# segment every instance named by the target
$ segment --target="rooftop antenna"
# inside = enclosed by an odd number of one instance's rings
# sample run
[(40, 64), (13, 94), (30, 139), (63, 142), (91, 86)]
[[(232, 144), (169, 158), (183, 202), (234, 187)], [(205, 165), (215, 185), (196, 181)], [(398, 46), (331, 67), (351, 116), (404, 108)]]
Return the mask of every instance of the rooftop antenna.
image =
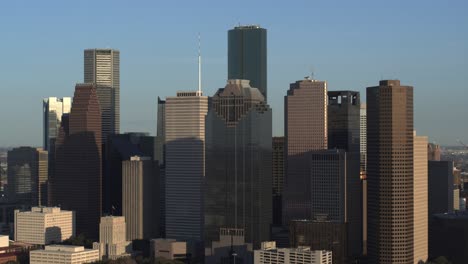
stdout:
[(201, 97), (202, 92), (201, 87), (201, 40), (200, 33), (198, 33), (198, 92)]

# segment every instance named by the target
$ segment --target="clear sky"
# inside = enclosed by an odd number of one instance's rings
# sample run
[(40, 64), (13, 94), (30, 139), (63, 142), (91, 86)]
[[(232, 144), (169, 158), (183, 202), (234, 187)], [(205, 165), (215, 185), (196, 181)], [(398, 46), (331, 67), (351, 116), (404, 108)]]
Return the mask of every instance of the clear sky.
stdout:
[(455, 145), (458, 138), (468, 143), (468, 0), (435, 1), (427, 0), (293, 1), (262, 1), (254, 0), (218, 1), (128, 1), (109, 1), (17, 0), (0, 2), (0, 146), (42, 145), (42, 98), (52, 96), (60, 97), (73, 95), (75, 82), (83, 82), (83, 50), (87, 48), (115, 48), (121, 51), (121, 132), (138, 131), (156, 133), (156, 96), (164, 97), (174, 95), (177, 90), (197, 89), (197, 33), (202, 33), (203, 87), (205, 95), (213, 95), (217, 88), (224, 87), (227, 76), (227, 30), (238, 24), (259, 24), (268, 30), (268, 85), (269, 101), (274, 113), (274, 135), (283, 135), (283, 98), (290, 83), (309, 75), (314, 70), (316, 79), (328, 81), (329, 90), (359, 90), (365, 100), (365, 87), (376, 85), (380, 79), (400, 79), (402, 83), (415, 86), (415, 127), (419, 135), (428, 135), (430, 140), (442, 144)]

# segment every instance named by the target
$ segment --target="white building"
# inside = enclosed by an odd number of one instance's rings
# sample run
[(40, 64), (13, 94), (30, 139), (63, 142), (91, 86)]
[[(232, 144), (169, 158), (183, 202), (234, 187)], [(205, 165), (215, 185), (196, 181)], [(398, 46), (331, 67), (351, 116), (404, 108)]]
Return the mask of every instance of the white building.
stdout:
[(20, 242), (38, 245), (45, 245), (53, 243), (59, 243), (75, 235), (75, 212), (62, 210), (58, 207), (34, 207), (29, 211), (25, 211), (15, 210), (14, 217), (14, 240)]
[(88, 263), (99, 260), (99, 250), (91, 249), (86, 249), (82, 246), (60, 245), (51, 245), (49, 246), (45, 246), (45, 249), (38, 250), (34, 250), (30, 252), (30, 264), (77, 264)]
[(49, 151), (54, 146), (50, 146), (51, 141), (57, 138), (61, 124), (62, 119), (62, 115), (70, 113), (71, 105), (71, 97), (56, 98), (58, 97), (49, 97), (43, 99), (43, 136), (43, 140), (44, 150)]
[(260, 250), (254, 250), (254, 264), (332, 264), (332, 252), (324, 250), (318, 250), (312, 251), (309, 247), (289, 248), (276, 248), (276, 242), (272, 241), (268, 242), (263, 242)]
[(100, 242), (93, 243), (93, 249), (98, 249), (100, 253), (100, 259), (117, 259), (123, 257), (130, 256), (131, 251), (132, 247), (132, 242), (126, 240), (126, 228), (125, 217), (121, 216), (107, 216), (101, 217), (100, 228)]
[(152, 256), (155, 258), (161, 258), (169, 260), (174, 260), (178, 259), (182, 260), (187, 258), (187, 242), (177, 241), (174, 239), (164, 239), (160, 238), (151, 240), (151, 246)]

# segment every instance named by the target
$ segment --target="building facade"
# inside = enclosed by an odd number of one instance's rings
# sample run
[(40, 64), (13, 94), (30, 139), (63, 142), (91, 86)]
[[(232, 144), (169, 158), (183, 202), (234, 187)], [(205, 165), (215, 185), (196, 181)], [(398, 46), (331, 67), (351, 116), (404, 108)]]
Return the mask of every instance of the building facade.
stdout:
[(7, 190), (7, 196), (10, 201), (15, 202), (27, 207), (41, 205), (47, 205), (48, 166), (48, 152), (40, 148), (24, 147), (19, 147), (8, 151), (7, 157), (8, 171), (7, 177), (8, 181)]
[(417, 136), (415, 132), (414, 137), (414, 183), (413, 181), (414, 204), (414, 263), (418, 263), (420, 261), (426, 261), (428, 258), (428, 184), (428, 163), (427, 154), (428, 138), (424, 136)]
[(327, 149), (328, 145), (327, 112), (327, 87), (326, 82), (307, 79), (290, 84), (290, 88), (285, 97), (285, 125), (284, 129), (285, 133), (285, 144), (286, 152), (285, 156), (286, 166), (286, 172), (284, 181), (283, 198), (283, 225), (287, 226), (290, 220), (295, 219), (310, 219), (310, 206), (306, 202), (310, 197), (306, 197), (309, 192), (309, 186), (303, 183), (308, 181), (309, 176), (305, 169), (307, 165), (307, 152), (315, 150), (322, 150)]
[(205, 247), (211, 247), (211, 242), (219, 238), (219, 228), (241, 228), (245, 230), (245, 240), (258, 248), (261, 242), (268, 240), (270, 225), (272, 221), (272, 201), (271, 197), (272, 189), (272, 140), (272, 113), (263, 96), (258, 89), (252, 88), (247, 80), (229, 80), (225, 88), (219, 89), (212, 99), (212, 106), (206, 117), (206, 166), (205, 189)]
[(99, 260), (99, 250), (90, 249), (86, 249), (82, 246), (60, 245), (50, 245), (45, 247), (45, 249), (36, 250), (30, 251), (30, 264), (81, 264), (94, 262)]
[(379, 86), (367, 88), (367, 155), (368, 159), (367, 168), (368, 198), (368, 255), (370, 263), (392, 264), (413, 263), (414, 259), (414, 249), (413, 172), (413, 87), (400, 85), (400, 80), (384, 80), (379, 82)]
[(345, 149), (347, 152), (360, 153), (360, 94), (356, 91), (328, 91), (327, 121), (328, 135), (328, 149)]
[(360, 110), (360, 143), (361, 163), (361, 171), (365, 172), (366, 170), (367, 172), (367, 105), (363, 103), (361, 103)]
[(175, 239), (166, 239), (161, 238), (157, 239), (151, 239), (151, 252), (152, 250), (151, 256), (156, 259), (161, 258), (167, 260), (179, 260), (183, 261), (187, 260), (188, 255), (187, 247), (187, 243), (183, 241), (178, 241)]
[(204, 214), (203, 205), (205, 169), (205, 117), (208, 110), (208, 96), (202, 96), (201, 90), (192, 92), (178, 92), (176, 97), (167, 97), (165, 105), (165, 147), (166, 153), (165, 170), (166, 182), (165, 180), (166, 237), (200, 244), (203, 240)]
[(106, 216), (101, 218), (100, 227), (100, 237), (99, 242), (93, 243), (93, 249), (98, 249), (99, 253), (100, 259), (117, 259), (123, 257), (130, 256), (132, 251), (132, 242), (126, 240), (126, 226), (125, 217), (121, 216)]
[(15, 228), (14, 229), (14, 240), (18, 242), (28, 243), (36, 245), (47, 245), (53, 243), (59, 243), (75, 235), (75, 213), (72, 211), (66, 211), (56, 207), (34, 207), (29, 211), (25, 211), (15, 210), (14, 217)]
[(158, 236), (158, 220), (159, 222), (157, 193), (158, 187), (158, 176), (157, 163), (150, 157), (133, 156), (129, 160), (123, 161), (122, 168), (122, 199), (123, 209), (122, 213), (126, 220), (126, 228), (127, 240), (131, 241), (138, 239), (150, 239)]
[(48, 151), (54, 147), (51, 142), (51, 141), (56, 139), (60, 128), (62, 119), (62, 115), (70, 112), (71, 106), (71, 97), (56, 98), (58, 97), (50, 97), (43, 99), (43, 149)]
[(102, 135), (102, 143), (106, 143), (108, 134), (118, 134), (120, 131), (120, 51), (113, 49), (86, 49), (84, 52), (84, 83), (92, 83), (95, 85), (99, 103), (101, 109)]
[(285, 146), (284, 137), (273, 137), (272, 146), (273, 150), (272, 155), (272, 181), (273, 195), (272, 199), (273, 220), (273, 224), (277, 226), (281, 225), (282, 221), (282, 196), (284, 180), (285, 172), (284, 162), (285, 154)]
[(75, 90), (74, 97), (68, 123), (63, 122), (56, 143), (55, 171), (54, 176), (50, 178), (51, 198), (50, 205), (59, 206), (65, 210), (72, 210), (76, 212), (76, 226), (78, 234), (85, 233), (92, 239), (98, 239), (99, 229), (99, 223), (102, 211), (102, 155), (101, 132), (101, 114), (95, 86), (91, 84), (77, 84)]
[(454, 205), (454, 192), (453, 177), (454, 165), (453, 161), (434, 161), (430, 160), (428, 163), (428, 216), (430, 220), (434, 214), (452, 213)]
[(332, 264), (332, 252), (324, 250), (312, 250), (308, 247), (288, 248), (276, 248), (276, 243), (273, 241), (269, 242), (263, 242), (261, 249), (254, 251), (254, 264)]
[(244, 26), (238, 26), (228, 31), (228, 79), (240, 79), (249, 80), (251, 86), (259, 89), (267, 102), (267, 30), (257, 25), (246, 25)]
[(205, 249), (205, 264), (230, 263), (234, 263), (234, 254), (236, 263), (252, 264), (253, 254), (253, 248), (251, 243), (246, 243), (245, 238), (245, 233), (244, 229), (232, 228), (220, 228), (219, 233), (219, 240), (211, 242), (211, 247)]

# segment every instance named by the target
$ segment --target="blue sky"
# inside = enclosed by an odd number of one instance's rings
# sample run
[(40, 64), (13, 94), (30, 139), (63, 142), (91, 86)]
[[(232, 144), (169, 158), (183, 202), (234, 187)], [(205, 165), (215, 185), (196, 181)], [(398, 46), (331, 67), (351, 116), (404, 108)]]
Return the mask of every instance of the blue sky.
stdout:
[(197, 88), (197, 33), (202, 34), (203, 76), (203, 89), (206, 95), (213, 95), (217, 88), (224, 86), (227, 75), (227, 30), (238, 24), (258, 24), (268, 29), (268, 79), (269, 101), (274, 113), (274, 135), (283, 135), (283, 97), (291, 82), (301, 79), (314, 69), (315, 78), (328, 81), (329, 90), (347, 89), (360, 91), (365, 100), (365, 87), (377, 84), (380, 79), (400, 79), (403, 84), (415, 86), (415, 127), (420, 135), (428, 135), (430, 140), (442, 144), (456, 144), (455, 139), (468, 140), (467, 104), (468, 80), (468, 0), (438, 1), (386, 1), (374, 0), (352, 1), (159, 1), (27, 1), (0, 1), (0, 146), (42, 145), (42, 98), (52, 96), (73, 96), (74, 83), (83, 81), (83, 49), (88, 48), (110, 47), (121, 50), (121, 128), (122, 132), (137, 131), (156, 133), (156, 98), (174, 95), (177, 90), (189, 90)]

